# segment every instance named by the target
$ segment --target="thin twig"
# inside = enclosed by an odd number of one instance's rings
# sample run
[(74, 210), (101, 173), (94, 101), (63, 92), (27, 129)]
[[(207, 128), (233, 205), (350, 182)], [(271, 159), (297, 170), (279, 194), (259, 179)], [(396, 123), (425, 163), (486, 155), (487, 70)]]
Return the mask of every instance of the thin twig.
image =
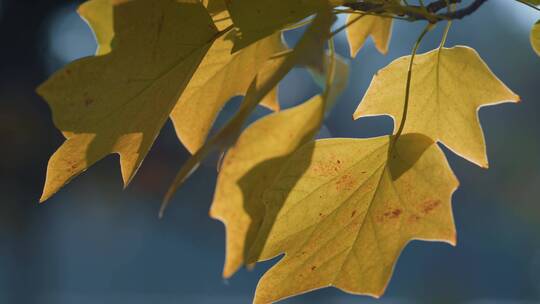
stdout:
[(462, 2), (460, 0), (438, 0), (426, 6), (410, 5), (403, 6), (390, 5), (383, 3), (355, 2), (351, 3), (346, 3), (343, 5), (354, 10), (363, 11), (370, 11), (376, 13), (386, 13), (391, 12), (399, 16), (405, 16), (409, 21), (426, 20), (432, 23), (444, 20), (448, 20), (461, 19), (473, 13), (481, 7), (488, 0), (475, 0), (468, 6), (462, 9), (452, 12), (436, 13), (450, 4)]

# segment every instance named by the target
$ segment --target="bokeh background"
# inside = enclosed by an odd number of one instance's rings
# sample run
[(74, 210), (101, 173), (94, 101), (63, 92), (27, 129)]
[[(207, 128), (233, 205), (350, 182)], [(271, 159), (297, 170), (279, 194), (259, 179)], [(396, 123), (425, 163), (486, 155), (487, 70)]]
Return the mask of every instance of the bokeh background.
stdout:
[[(0, 0), (0, 303), (250, 303), (258, 278), (273, 262), (261, 264), (253, 271), (242, 270), (230, 280), (222, 280), (221, 273), (224, 256), (224, 227), (207, 216), (216, 177), (215, 159), (207, 161), (179, 192), (164, 219), (158, 220), (157, 213), (163, 194), (176, 171), (188, 155), (178, 142), (170, 124), (165, 127), (134, 181), (126, 191), (122, 187), (117, 156), (111, 156), (100, 162), (70, 184), (45, 204), (38, 204), (48, 158), (64, 139), (53, 126), (48, 106), (35, 93), (36, 86), (68, 61), (94, 53), (95, 45), (92, 33), (75, 12), (80, 1)], [(462, 185), (453, 197), (458, 236), (458, 247), (435, 243), (412, 242), (400, 258), (386, 295), (380, 300), (347, 295), (334, 289), (319, 290), (284, 302), (287, 303), (540, 303), (540, 60), (531, 49), (528, 39), (530, 27), (540, 17), (540, 13), (510, 0), (491, 0), (475, 14), (453, 25), (446, 45), (464, 44), (475, 48), (496, 74), (523, 99), (520, 105), (509, 104), (481, 109), (480, 115), (487, 140), (491, 169), (483, 170), (445, 150)], [(392, 123), (389, 118), (372, 118), (353, 121), (351, 115), (375, 72), (397, 57), (408, 54), (423, 25), (396, 22), (389, 55), (378, 55), (370, 41), (355, 60), (348, 60), (351, 75), (348, 87), (327, 119), (320, 137), (363, 137), (390, 133)], [(283, 107), (292, 106), (317, 93), (319, 89), (304, 69), (295, 69), (280, 86), (280, 97)], [(420, 50), (426, 51), (438, 46), (442, 30), (441, 26), (427, 36)], [(348, 45), (342, 33), (336, 40), (338, 53), (348, 58)], [(220, 121), (224, 120), (238, 105), (238, 99), (226, 107)], [(290, 44), (299, 37), (297, 31), (285, 35)], [(258, 116), (268, 113), (260, 108)]]

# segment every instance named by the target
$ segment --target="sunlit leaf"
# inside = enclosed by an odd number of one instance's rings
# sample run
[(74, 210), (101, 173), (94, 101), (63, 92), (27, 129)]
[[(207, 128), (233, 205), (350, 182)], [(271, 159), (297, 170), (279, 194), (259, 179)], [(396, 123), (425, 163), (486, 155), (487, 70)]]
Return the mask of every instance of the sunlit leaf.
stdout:
[(63, 132), (67, 139), (51, 158), (48, 167), (45, 188), (41, 199), (45, 200), (71, 179), (108, 154), (119, 153), (124, 184), (129, 183), (169, 115), (179, 96), (216, 36), (217, 31), (205, 8), (198, 1), (180, 2), (171, 0), (139, 1), (119, 1), (114, 7), (115, 46), (111, 52), (103, 56), (83, 58), (72, 63), (56, 73), (38, 89), (38, 93), (46, 99), (52, 110), (56, 126)]
[[(477, 112), (480, 107), (506, 102), (518, 102), (519, 98), (494, 75), (476, 52), (472, 49), (464, 46), (458, 46), (451, 48), (444, 48), (440, 51), (436, 50), (416, 56), (413, 67), (408, 116), (404, 129), (404, 133), (420, 133), (441, 142), (457, 154), (483, 167), (488, 167), (485, 143)], [(407, 74), (410, 56), (405, 56), (394, 61), (375, 75), (363, 99), (354, 114), (354, 118), (377, 115), (391, 115), (396, 127), (400, 124), (403, 111)]]
[(387, 53), (391, 36), (392, 26), (392, 18), (386, 18), (377, 16), (354, 14), (350, 14), (347, 19), (347, 23), (352, 24), (347, 29), (347, 36), (349, 43), (351, 57), (355, 57), (363, 46), (368, 37), (371, 36), (374, 42), (376, 48), (380, 53), (385, 54)]
[(291, 109), (282, 112), (269, 115), (259, 120), (246, 129), (238, 139), (234, 146), (230, 148), (225, 157), (218, 178), (215, 195), (210, 214), (214, 218), (221, 220), (226, 226), (226, 258), (223, 275), (229, 278), (245, 261), (244, 255), (256, 236), (264, 215), (264, 206), (261, 201), (262, 194), (277, 176), (287, 157), (301, 145), (312, 139), (317, 132), (323, 117), (324, 109), (323, 99), (317, 95), (309, 101)]
[(408, 134), (401, 136), (392, 150), (390, 136), (367, 139), (337, 139), (321, 140), (305, 145), (293, 155), (270, 188), (265, 192), (263, 199), (266, 209), (266, 215), (255, 244), (250, 252), (250, 260), (267, 260), (285, 252), (284, 257), (264, 275), (257, 287), (255, 303), (268, 303), (316, 289), (333, 286), (350, 293), (380, 296), (387, 286), (397, 259), (404, 247), (413, 239), (439, 241), (455, 244), (456, 236), (451, 207), (451, 197), (458, 184), (441, 150), (430, 138), (418, 134)]
[[(174, 124), (177, 135), (189, 151), (194, 153), (203, 145), (215, 119), (226, 102), (232, 97), (245, 94), (250, 84), (265, 62), (273, 55), (287, 49), (282, 41), (281, 34), (277, 33), (257, 42), (238, 52), (231, 54), (235, 35), (234, 30), (216, 40), (201, 63), (171, 114), (171, 118)], [(270, 98), (265, 99), (261, 104), (275, 110), (280, 109), (277, 100), (277, 96), (274, 92)]]
[(182, 166), (170, 187), (166, 195), (160, 214), (163, 215), (164, 210), (174, 193), (197, 168), (202, 160), (212, 151), (216, 149), (226, 149), (234, 144), (239, 135), (246, 120), (255, 107), (269, 94), (294, 66), (301, 65), (310, 65), (317, 57), (322, 63), (324, 54), (324, 44), (329, 34), (330, 28), (335, 18), (331, 13), (329, 8), (320, 12), (306, 31), (303, 36), (293, 50), (289, 52), (273, 58), (265, 64), (250, 85), (245, 96), (240, 109), (232, 119)]
[[(286, 48), (278, 34), (264, 40), (237, 56), (231, 55), (234, 37), (234, 32), (229, 31), (229, 33), (219, 38), (208, 51), (171, 114), (171, 118), (179, 137), (190, 152), (194, 153), (203, 144), (215, 118), (221, 108), (231, 97), (243, 94), (260, 65), (272, 54), (282, 51)], [(110, 52), (111, 42), (114, 36), (113, 23), (113, 4), (111, 0), (92, 0), (82, 4), (78, 11), (80, 15), (89, 22), (95, 34), (98, 45), (97, 56)], [(223, 0), (202, 1), (212, 15), (217, 29), (222, 30), (232, 25)], [(274, 110), (279, 110), (276, 91), (271, 93), (260, 104)], [(238, 79), (228, 77), (228, 73), (240, 75)]]

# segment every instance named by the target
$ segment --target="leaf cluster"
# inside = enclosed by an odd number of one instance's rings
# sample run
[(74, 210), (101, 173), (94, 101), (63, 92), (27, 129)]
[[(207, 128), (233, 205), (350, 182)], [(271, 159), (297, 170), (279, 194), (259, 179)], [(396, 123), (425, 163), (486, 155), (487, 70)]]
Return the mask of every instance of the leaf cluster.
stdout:
[[(456, 236), (450, 198), (459, 184), (437, 142), (475, 164), (487, 168), (488, 162), (484, 137), (477, 114), (480, 107), (506, 102), (518, 102), (520, 98), (497, 78), (473, 49), (465, 46), (444, 47), (451, 21), (470, 16), (487, 1), (475, 0), (464, 6), (459, 0), (420, 1), (413, 5), (404, 0), (89, 0), (78, 9), (94, 31), (98, 46), (95, 56), (77, 60), (57, 72), (38, 88), (38, 92), (50, 105), (55, 123), (66, 139), (49, 161), (45, 186), (41, 200), (45, 201), (72, 179), (109, 154), (119, 153), (122, 176), (126, 187), (131, 181), (165, 122), (171, 119), (179, 140), (192, 155), (179, 171), (165, 198), (161, 214), (176, 191), (210, 153), (217, 151), (223, 154), (210, 215), (226, 225), (226, 258), (223, 275), (230, 278), (240, 267), (269, 259), (284, 253), (284, 257), (261, 278), (256, 291), (254, 303), (268, 303), (323, 287), (333, 286), (350, 293), (381, 296), (386, 288), (399, 254), (411, 240), (439, 241), (455, 244)], [(346, 62), (334, 51), (333, 36), (343, 30), (347, 31), (351, 57), (355, 57), (368, 38), (372, 38), (378, 51), (385, 55), (389, 48), (393, 21), (427, 22), (410, 55), (397, 59), (378, 72), (353, 115), (354, 119), (369, 116), (390, 115), (395, 123), (393, 134), (376, 138), (356, 139), (349, 138), (314, 140), (324, 118), (347, 83), (348, 69)], [(277, 89), (280, 81), (296, 66), (307, 67), (323, 91), (294, 107), (280, 111)], [(233, 96), (243, 96), (242, 106), (214, 136), (209, 133), (221, 109)], [(424, 54), (416, 54), (422, 39), (433, 27), (446, 22), (446, 30), (439, 47)], [(307, 28), (294, 48), (287, 46), (282, 40), (282, 32), (303, 26)], [(246, 121), (258, 104), (274, 111), (245, 128)], [(537, 22), (530, 35), (533, 48), (540, 56), (540, 26)], [(338, 14), (347, 14), (346, 25), (331, 31)], [(515, 0), (536, 9), (539, 0)]]

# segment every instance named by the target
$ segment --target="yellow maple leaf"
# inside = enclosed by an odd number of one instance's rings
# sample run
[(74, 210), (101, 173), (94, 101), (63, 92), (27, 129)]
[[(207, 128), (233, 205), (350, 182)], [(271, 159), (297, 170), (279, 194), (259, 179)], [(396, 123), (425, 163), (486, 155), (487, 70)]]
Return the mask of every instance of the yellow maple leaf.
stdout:
[(160, 216), (162, 216), (173, 194), (198, 167), (201, 161), (212, 151), (216, 149), (226, 149), (233, 145), (240, 134), (246, 120), (256, 106), (269, 94), (294, 66), (299, 65), (308, 65), (315, 61), (323, 62), (324, 54), (324, 45), (329, 34), (330, 28), (335, 19), (328, 8), (319, 12), (294, 49), (272, 58), (265, 63), (251, 83), (245, 95), (244, 99), (240, 108), (233, 118), (215, 135), (206, 142), (181, 168), (172, 183), (165, 197), (164, 202), (160, 211)]
[(347, 28), (347, 36), (349, 43), (351, 57), (355, 57), (363, 46), (368, 37), (371, 36), (374, 42), (376, 48), (380, 53), (385, 54), (387, 53), (391, 36), (392, 28), (392, 18), (388, 18), (368, 15), (348, 14), (347, 23), (352, 23)]
[(227, 153), (222, 164), (210, 213), (211, 217), (221, 220), (226, 225), (226, 259), (223, 273), (225, 277), (230, 277), (245, 261), (244, 255), (256, 236), (264, 215), (264, 206), (259, 199), (265, 188), (277, 177), (283, 164), (289, 155), (301, 145), (311, 140), (318, 130), (324, 114), (324, 101), (320, 96), (316, 96), (310, 100), (300, 105), (282, 112), (269, 115), (257, 121), (244, 131), (235, 144)]
[(46, 182), (41, 200), (45, 200), (71, 179), (108, 154), (115, 153), (120, 154), (121, 171), (125, 185), (129, 183), (152, 144), (194, 71), (217, 35), (217, 31), (205, 8), (198, 1), (148, 0), (132, 1), (113, 1), (114, 7), (115, 46), (111, 52), (103, 56), (83, 58), (72, 63), (56, 73), (38, 88), (38, 93), (46, 99), (52, 110), (55, 124), (63, 132), (67, 139), (51, 158), (48, 165)]
[[(223, 106), (231, 97), (244, 94), (251, 80), (261, 65), (273, 54), (284, 51), (286, 47), (282, 40), (281, 35), (277, 33), (259, 42), (237, 54), (231, 54), (235, 35), (234, 29), (217, 39), (211, 46), (172, 112), (170, 117), (173, 122), (178, 137), (192, 154), (202, 146), (217, 115)], [(112, 0), (91, 0), (81, 5), (78, 12), (90, 25), (96, 37), (98, 44), (97, 56), (110, 52), (112, 40), (114, 36), (113, 23), (113, 7)], [(202, 1), (212, 15), (217, 30), (225, 30), (232, 24), (223, 0)], [(277, 97), (277, 87), (266, 98), (261, 101), (261, 105), (275, 111), (280, 109)], [(237, 75), (237, 77), (230, 77), (230, 75)]]
[[(457, 154), (482, 167), (488, 167), (485, 142), (478, 116), (478, 109), (483, 106), (509, 102), (519, 102), (519, 96), (514, 93), (496, 77), (473, 49), (463, 46), (458, 46), (451, 48), (444, 48), (419, 55), (415, 59), (412, 71), (408, 117), (404, 127), (404, 133), (421, 133), (441, 142)], [(378, 115), (389, 115), (394, 118), (394, 126), (400, 126), (402, 116), (408, 67), (410, 55), (397, 59), (376, 74), (360, 104), (353, 115), (355, 119), (362, 117)]]
[(266, 214), (258, 236), (250, 252), (248, 261), (270, 259), (284, 252), (284, 257), (264, 275), (258, 285), (254, 303), (268, 303), (316, 289), (333, 286), (350, 293), (380, 296), (386, 288), (398, 257), (410, 240), (440, 241), (455, 244), (456, 238), (451, 205), (451, 197), (458, 183), (441, 150), (430, 138), (419, 134), (404, 134), (393, 147), (393, 137), (388, 136), (366, 139), (336, 139), (320, 140), (303, 146), (290, 159), (263, 197), (266, 208)]
[[(286, 50), (280, 33), (276, 33), (249, 46), (236, 53), (232, 54), (233, 43), (235, 35), (235, 29), (219, 38), (215, 41), (196, 71), (171, 114), (171, 118), (174, 124), (177, 135), (184, 145), (191, 153), (195, 153), (203, 145), (215, 119), (226, 102), (231, 98), (238, 95), (244, 95), (251, 82), (267, 60), (273, 55)], [(277, 99), (276, 87), (272, 93), (262, 100), (261, 104), (273, 110), (279, 110)]]
[[(226, 228), (226, 259), (223, 273), (224, 277), (231, 277), (245, 262), (245, 255), (251, 246), (264, 216), (264, 206), (261, 202), (262, 194), (266, 188), (279, 173), (288, 156), (294, 152), (298, 147), (312, 139), (322, 123), (324, 115), (345, 87), (348, 70), (345, 61), (335, 54), (328, 54), (324, 61), (324, 76), (315, 68), (310, 68), (315, 79), (324, 90), (323, 96), (316, 96), (309, 101), (279, 114), (270, 115), (261, 119), (246, 129), (227, 153), (221, 166), (210, 215), (214, 218), (221, 220)], [(324, 27), (328, 29), (328, 23)]]

